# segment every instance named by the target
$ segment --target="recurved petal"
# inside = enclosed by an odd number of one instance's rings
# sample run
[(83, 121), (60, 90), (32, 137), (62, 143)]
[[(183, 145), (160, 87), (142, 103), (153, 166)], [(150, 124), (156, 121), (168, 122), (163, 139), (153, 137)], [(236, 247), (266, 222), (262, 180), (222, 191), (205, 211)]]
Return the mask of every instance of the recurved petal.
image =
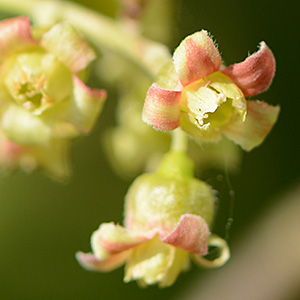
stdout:
[(258, 51), (250, 56), (244, 61), (230, 66), (224, 69), (222, 72), (230, 77), (239, 87), (243, 92), (246, 97), (254, 96), (266, 90), (270, 85), (275, 74), (276, 64), (274, 56), (272, 52), (269, 48), (265, 43), (266, 42), (261, 42), (259, 51)]
[(30, 21), (28, 17), (19, 17), (15, 18), (9, 19), (0, 22), (0, 62), (8, 55), (17, 51), (23, 50), (27, 48), (37, 44), (37, 42), (32, 38), (31, 32)]
[(91, 271), (108, 272), (112, 270), (117, 268), (123, 264), (127, 258), (129, 254), (128, 250), (120, 253), (113, 255), (106, 259), (102, 260), (97, 259), (92, 253), (88, 253), (78, 252), (76, 254), (76, 258), (80, 265), (84, 268)]
[(131, 231), (121, 226), (110, 223), (105, 223), (100, 226), (98, 230), (93, 233), (91, 240), (92, 247), (93, 251), (98, 259), (106, 259), (109, 255), (113, 255), (129, 249), (138, 245), (152, 238), (154, 234), (148, 236), (143, 234)]
[(167, 131), (173, 130), (179, 126), (180, 120), (180, 109), (181, 91), (174, 91), (166, 90), (161, 88), (157, 85), (153, 84), (149, 89), (147, 93), (144, 105), (142, 117), (143, 121), (149, 125), (151, 125), (156, 129), (160, 130)]
[(202, 255), (207, 254), (208, 249), (207, 240), (210, 233), (208, 226), (204, 219), (199, 216), (188, 214), (186, 214), (181, 216), (180, 220), (176, 228), (172, 232), (162, 239), (163, 242), (170, 244), (176, 247), (192, 253), (196, 253)]
[(67, 66), (75, 73), (83, 69), (96, 57), (95, 53), (85, 39), (78, 34), (72, 26), (65, 22), (64, 23), (60, 23), (54, 26), (47, 32), (43, 36), (41, 41), (41, 45), (47, 50), (58, 57), (60, 61), (64, 63)]
[(73, 96), (70, 101), (66, 111), (62, 112), (64, 114), (63, 119), (73, 124), (80, 132), (85, 133), (89, 133), (97, 119), (98, 116), (101, 112), (104, 102), (106, 98), (106, 90), (100, 90), (92, 89), (86, 86), (78, 77), (74, 76), (74, 85)]
[(205, 30), (190, 35), (183, 40), (179, 46), (175, 51), (173, 57), (176, 71), (183, 86), (185, 86), (208, 75), (214, 73), (212, 72), (218, 71), (221, 65), (221, 58), (217, 48), (213, 41)]
[(223, 129), (223, 133), (231, 140), (238, 144), (245, 150), (249, 151), (263, 142), (275, 123), (278, 117), (279, 111), (279, 106), (272, 106), (264, 102), (258, 101), (247, 101), (247, 115), (246, 120), (242, 123), (239, 118), (230, 123)]

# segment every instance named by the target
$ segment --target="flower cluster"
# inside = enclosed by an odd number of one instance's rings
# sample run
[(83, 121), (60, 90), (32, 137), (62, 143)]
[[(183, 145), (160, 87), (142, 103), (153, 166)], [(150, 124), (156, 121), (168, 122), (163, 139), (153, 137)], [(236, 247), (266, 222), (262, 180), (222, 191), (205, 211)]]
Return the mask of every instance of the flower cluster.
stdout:
[(245, 150), (250, 150), (259, 145), (265, 138), (276, 121), (279, 111), (279, 107), (274, 107), (260, 101), (249, 101), (244, 98), (254, 96), (266, 90), (271, 83), (275, 72), (275, 60), (273, 54), (266, 44), (262, 41), (259, 51), (249, 57), (243, 62), (222, 69), (221, 57), (216, 46), (205, 30), (203, 30), (185, 38), (174, 53), (172, 62), (165, 66), (161, 73), (160, 79), (149, 88), (144, 105), (143, 120), (156, 129), (168, 131), (175, 129), (179, 126), (198, 142), (218, 142), (223, 135), (239, 145)]
[[(139, 51), (129, 51), (131, 43), (117, 43), (121, 33), (108, 40), (119, 50), (126, 44), (124, 57), (129, 53), (131, 60), (136, 53), (141, 58), (140, 69), (127, 67), (127, 63), (117, 63), (118, 70), (113, 69), (105, 73), (106, 77), (119, 78), (122, 85), (119, 89), (122, 95), (118, 108), (117, 127), (112, 130), (106, 141), (111, 157), (120, 173), (126, 170), (130, 175), (139, 173), (150, 159), (154, 161), (151, 171), (138, 177), (130, 187), (125, 198), (124, 226), (108, 223), (101, 224), (91, 237), (92, 253), (78, 252), (76, 256), (80, 264), (88, 270), (106, 272), (125, 264), (125, 281), (137, 280), (141, 286), (157, 284), (161, 287), (172, 286), (181, 271), (189, 269), (191, 257), (199, 266), (220, 267), (228, 261), (230, 254), (227, 242), (211, 233), (215, 209), (215, 193), (211, 187), (194, 176), (194, 165), (200, 162), (218, 161), (221, 155), (219, 149), (228, 149), (233, 162), (238, 156), (231, 141), (248, 151), (259, 145), (271, 130), (278, 117), (279, 108), (260, 101), (246, 100), (263, 92), (271, 85), (275, 72), (275, 59), (267, 45), (262, 41), (259, 50), (242, 62), (228, 67), (224, 67), (217, 47), (206, 31), (202, 30), (185, 38), (176, 50), (171, 61), (165, 47), (147, 42), (133, 43)], [(42, 168), (55, 177), (64, 178), (69, 174), (68, 153), (71, 140), (92, 130), (106, 98), (106, 91), (88, 88), (85, 84), (89, 64), (95, 59), (94, 51), (78, 32), (66, 22), (59, 23), (50, 28), (32, 28), (26, 16), (0, 22), (0, 166), (10, 170), (19, 167), (27, 171)], [(188, 141), (187, 134), (198, 143), (219, 143), (211, 148), (205, 148), (207, 153), (193, 161), (189, 157), (190, 153), (199, 154), (198, 148), (194, 151)], [(160, 68), (165, 63), (156, 80), (149, 89), (150, 78), (136, 78), (143, 69), (152, 78)], [(219, 250), (219, 256), (209, 260), (210, 245)], [(101, 62), (106, 67), (116, 58), (114, 54)], [(141, 121), (160, 131), (174, 131), (173, 135), (155, 132)], [(114, 33), (115, 27), (103, 20), (108, 33)], [(144, 1), (132, 6), (141, 9)], [(140, 101), (148, 90), (143, 107)], [(171, 150), (161, 158), (163, 154), (171, 144)], [(223, 135), (232, 141), (222, 140)], [(100, 40), (107, 38), (104, 34)]]
[(19, 166), (27, 170), (42, 167), (54, 176), (65, 177), (69, 172), (66, 160), (70, 139), (89, 132), (93, 126), (105, 100), (107, 93), (103, 90), (94, 90), (86, 86), (81, 79), (85, 74), (85, 70), (89, 63), (95, 59), (95, 53), (85, 40), (67, 23), (60, 23), (47, 30), (31, 28), (30, 21), (26, 16), (11, 19), (0, 22), (0, 161), (5, 168), (10, 169)]

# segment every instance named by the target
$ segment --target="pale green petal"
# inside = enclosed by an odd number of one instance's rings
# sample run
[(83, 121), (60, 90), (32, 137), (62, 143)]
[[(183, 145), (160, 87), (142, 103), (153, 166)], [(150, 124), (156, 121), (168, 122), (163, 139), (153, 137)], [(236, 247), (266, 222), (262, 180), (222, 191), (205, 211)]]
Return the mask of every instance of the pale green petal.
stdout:
[(89, 45), (75, 30), (72, 26), (67, 23), (59, 23), (51, 28), (48, 32), (43, 35), (41, 43), (43, 47), (51, 53), (55, 55), (67, 66), (75, 73), (85, 68), (96, 56), (93, 50)]
[(158, 75), (157, 81), (156, 82), (158, 85), (160, 87), (167, 90), (181, 90), (182, 88), (182, 86), (179, 80), (179, 78), (176, 72), (175, 67), (172, 61), (170, 61), (170, 62), (163, 66)]
[(190, 260), (189, 257), (189, 253), (183, 250), (179, 249), (175, 249), (175, 254), (173, 262), (171, 267), (170, 267), (165, 275), (165, 278), (159, 284), (160, 287), (167, 287), (172, 285), (175, 281), (179, 275), (181, 271), (186, 270), (188, 269)]
[(208, 82), (208, 86), (216, 90), (221, 94), (225, 95), (225, 97), (232, 99), (232, 105), (237, 109), (245, 111), (246, 109), (246, 101), (244, 96), (242, 92), (234, 82), (227, 76), (220, 72), (215, 72), (206, 78)]
[(102, 109), (104, 102), (106, 98), (106, 92), (103, 90), (95, 90), (88, 87), (84, 84), (81, 80), (74, 76), (74, 88), (73, 95), (67, 105), (66, 110), (62, 112), (62, 119), (69, 122), (75, 126), (80, 132), (86, 133), (90, 132), (96, 121), (98, 116)]
[(3, 132), (7, 138), (19, 144), (26, 145), (37, 145), (44, 146), (48, 145), (51, 141), (51, 128), (39, 117), (33, 115), (24, 109), (15, 105), (11, 105), (3, 111), (1, 121), (1, 127)]
[(238, 118), (229, 123), (223, 130), (224, 135), (228, 137), (228, 138), (241, 146), (245, 150), (249, 151), (263, 142), (263, 141), (271, 130), (277, 119), (279, 112), (279, 107), (277, 106), (275, 107), (263, 102), (257, 101), (247, 101), (247, 116), (245, 121), (243, 122)]
[(125, 274), (124, 281), (127, 282), (133, 280), (137, 280), (142, 279), (142, 281), (148, 285), (158, 283), (164, 280), (167, 272), (171, 267), (174, 259), (176, 248), (166, 244), (160, 241), (158, 237), (155, 238), (133, 249), (131, 256), (129, 257), (125, 267)]

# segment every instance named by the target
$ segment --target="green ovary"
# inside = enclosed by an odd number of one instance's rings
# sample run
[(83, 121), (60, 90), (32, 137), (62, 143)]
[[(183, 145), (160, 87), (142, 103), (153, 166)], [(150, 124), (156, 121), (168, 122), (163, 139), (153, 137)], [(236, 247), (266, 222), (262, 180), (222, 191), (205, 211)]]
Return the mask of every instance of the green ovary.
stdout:
[(207, 113), (207, 117), (204, 120), (204, 124), (209, 124), (213, 127), (219, 127), (229, 122), (236, 111), (234, 107), (232, 105), (232, 101), (231, 99), (227, 99), (227, 101), (219, 106), (214, 113)]
[(37, 48), (33, 50), (13, 55), (3, 63), (1, 73), (0, 75), (8, 92), (15, 102), (15, 103), (36, 114), (40, 114), (46, 109), (50, 107), (54, 104), (62, 101), (71, 95), (73, 86), (72, 79), (72, 73), (53, 55), (40, 48)]
[(192, 214), (201, 216), (209, 225), (212, 221), (214, 210), (214, 196), (211, 189), (208, 185), (201, 181), (193, 178), (185, 180), (181, 180), (170, 178), (156, 174), (144, 174), (135, 181), (128, 192), (126, 199), (126, 206), (125, 217), (130, 224), (131, 229), (144, 230), (159, 229), (169, 231), (175, 228), (181, 216), (185, 214)]

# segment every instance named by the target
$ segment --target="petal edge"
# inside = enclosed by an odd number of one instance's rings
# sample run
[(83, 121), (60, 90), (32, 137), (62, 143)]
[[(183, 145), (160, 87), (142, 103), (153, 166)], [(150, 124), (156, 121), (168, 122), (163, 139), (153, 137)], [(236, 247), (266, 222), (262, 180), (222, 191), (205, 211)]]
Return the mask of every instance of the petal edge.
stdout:
[(76, 258), (80, 265), (87, 270), (91, 271), (108, 272), (119, 267), (120, 266), (125, 262), (129, 254), (128, 252), (124, 252), (111, 256), (108, 258), (104, 260), (99, 260), (91, 253), (76, 252)]
[(242, 123), (238, 120), (232, 122), (222, 130), (227, 138), (240, 145), (244, 150), (249, 151), (263, 142), (277, 120), (280, 109), (279, 106), (272, 106), (264, 102), (258, 101), (247, 101), (247, 115), (246, 120)]

